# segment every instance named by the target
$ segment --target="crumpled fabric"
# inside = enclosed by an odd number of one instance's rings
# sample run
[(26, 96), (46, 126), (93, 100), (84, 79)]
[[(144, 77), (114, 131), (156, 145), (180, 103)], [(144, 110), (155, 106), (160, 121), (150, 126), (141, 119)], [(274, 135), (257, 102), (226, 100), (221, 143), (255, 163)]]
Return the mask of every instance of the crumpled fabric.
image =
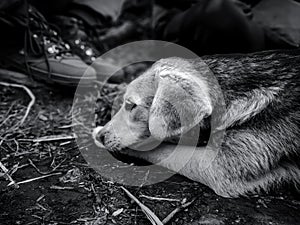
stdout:
[(116, 21), (119, 17), (121, 14), (123, 5), (126, 0), (74, 0), (74, 3), (86, 6), (97, 12), (106, 17), (110, 17), (113, 21)]
[[(265, 46), (260, 50), (278, 48), (282, 48), (299, 47), (300, 41), (300, 0), (226, 0), (229, 2), (231, 1), (235, 3), (237, 7), (241, 10), (244, 17), (240, 21), (236, 21), (239, 23), (243, 20), (247, 19), (252, 26), (253, 27), (261, 28), (265, 37)], [(190, 9), (194, 7), (193, 5), (197, 2), (203, 3), (207, 0), (155, 0), (156, 5), (154, 7), (152, 24), (156, 37), (163, 39), (172, 36), (175, 43), (179, 38), (180, 34), (187, 35), (186, 32), (182, 32), (181, 28), (185, 22), (185, 24), (191, 23), (185, 18), (189, 18), (192, 22), (194, 16), (189, 13)], [(250, 32), (258, 37), (261, 34), (254, 29)], [(216, 21), (223, 25), (225, 23), (215, 18), (212, 22)], [(188, 7), (185, 5), (177, 3), (181, 2), (189, 3)], [(229, 12), (223, 11), (223, 15)], [(222, 1), (214, 1), (218, 3)], [(208, 1), (211, 2), (215, 2), (212, 0)], [(183, 15), (185, 12), (186, 16)]]
[(267, 36), (275, 42), (279, 44), (282, 42), (294, 47), (300, 47), (300, 3), (293, 0), (263, 0), (252, 9), (254, 17), (253, 16), (253, 21), (261, 25), (265, 29)]
[(235, 0), (203, 0), (193, 1), (187, 9), (173, 6), (171, 3), (168, 8), (165, 4), (160, 4), (164, 0), (156, 1), (157, 5), (154, 12), (154, 22), (153, 26), (157, 38), (178, 43), (186, 47), (191, 49), (201, 55), (206, 54), (223, 53), (246, 52), (264, 50), (264, 34), (262, 28), (253, 23), (251, 19), (252, 15), (251, 8), (247, 5)]

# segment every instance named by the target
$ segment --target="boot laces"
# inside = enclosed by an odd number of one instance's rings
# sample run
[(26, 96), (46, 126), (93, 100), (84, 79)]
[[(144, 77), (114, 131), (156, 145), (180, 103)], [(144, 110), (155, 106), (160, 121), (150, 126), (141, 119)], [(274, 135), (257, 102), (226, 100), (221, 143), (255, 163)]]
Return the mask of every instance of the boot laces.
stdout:
[(51, 74), (51, 69), (49, 61), (49, 58), (54, 58), (58, 60), (62, 60), (66, 56), (72, 56), (70, 46), (63, 41), (58, 34), (46, 20), (43, 15), (34, 8), (32, 6), (28, 6), (27, 25), (25, 33), (24, 44), (24, 52), (26, 66), (29, 73), (31, 75), (30, 67), (28, 63), (28, 56), (34, 56), (38, 57), (43, 55), (48, 68), (49, 77)]

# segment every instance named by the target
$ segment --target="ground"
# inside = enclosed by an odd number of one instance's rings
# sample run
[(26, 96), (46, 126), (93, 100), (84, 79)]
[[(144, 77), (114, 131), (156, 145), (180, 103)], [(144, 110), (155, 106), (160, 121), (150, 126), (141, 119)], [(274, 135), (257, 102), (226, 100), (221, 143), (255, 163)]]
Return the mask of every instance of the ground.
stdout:
[[(100, 175), (90, 168), (80, 152), (76, 142), (72, 139), (74, 124), (71, 111), (74, 96), (71, 90), (64, 90), (44, 88), (30, 88), (36, 97), (36, 101), (23, 125), (18, 124), (24, 115), (30, 99), (21, 88), (8, 87), (0, 86), (0, 161), (8, 169), (12, 179), (19, 184), (18, 188), (13, 185), (8, 186), (7, 176), (2, 174), (0, 178), (0, 224), (5, 225), (22, 224), (83, 224), (87, 225), (98, 224), (151, 224), (139, 206), (126, 195), (121, 186)], [(300, 208), (299, 196), (283, 189), (268, 195), (258, 196), (253, 196), (246, 198), (230, 199), (222, 198), (203, 185), (191, 181), (183, 177), (176, 175), (165, 181), (154, 185), (141, 187), (126, 187), (130, 192), (149, 208), (162, 220), (184, 201), (196, 200), (191, 205), (174, 216), (168, 224), (244, 224), (259, 224), (286, 225), (299, 224), (300, 218), (299, 212)], [(112, 97), (102, 98), (97, 101), (97, 113), (102, 119), (101, 123), (109, 120), (109, 116), (105, 117), (110, 109), (105, 110)], [(39, 137), (59, 137), (67, 137), (63, 140), (53, 141), (34, 141)], [(118, 87), (108, 87), (106, 95), (110, 96), (119, 91)], [(85, 133), (87, 139), (85, 145), (93, 145), (90, 135), (89, 128)], [(161, 201), (150, 199), (144, 196), (173, 199), (175, 201)], [(42, 179), (34, 180), (30, 179), (51, 175)]]
[[(81, 126), (80, 121), (74, 121), (74, 115), (80, 119), (81, 111), (72, 113), (74, 90), (40, 87), (29, 87), (36, 97), (36, 101), (23, 124), (19, 124), (25, 114), (30, 98), (22, 88), (14, 87), (7, 87), (0, 85), (0, 160), (2, 167), (0, 171), (0, 225), (15, 225), (44, 224), (48, 225), (81, 224), (88, 225), (137, 224), (146, 225), (151, 224), (139, 206), (128, 197), (122, 189), (123, 185), (113, 182), (106, 177), (102, 176), (89, 166), (82, 153), (85, 147), (94, 145), (91, 136), (92, 123), (89, 127)], [(165, 181), (154, 185), (137, 187), (125, 186), (131, 193), (150, 209), (162, 220), (183, 203), (195, 200), (191, 205), (177, 213), (168, 224), (173, 225), (196, 225), (200, 224), (215, 225), (231, 224), (252, 225), (262, 224), (275, 225), (292, 225), (300, 223), (300, 198), (295, 193), (284, 188), (268, 195), (252, 196), (247, 198), (229, 199), (220, 197), (207, 187), (176, 175)], [(110, 87), (104, 88), (104, 94), (99, 97), (96, 106), (96, 123), (103, 124), (110, 119), (111, 103), (122, 87)], [(119, 58), (130, 58), (130, 54), (144, 54), (144, 49), (134, 49), (134, 53), (130, 50), (117, 53)], [(93, 110), (94, 99), (90, 96), (82, 96), (86, 105), (85, 110)], [(78, 126), (83, 130), (82, 137), (83, 143), (76, 142), (73, 135)], [(42, 137), (51, 137), (61, 139), (56, 141), (51, 140), (36, 140)], [(136, 11), (143, 17), (149, 15), (141, 10)], [(0, 75), (2, 79), (4, 74), (11, 79), (14, 74), (6, 73)], [(137, 73), (135, 66), (133, 70), (129, 70), (128, 74)], [(160, 201), (148, 197), (165, 198)], [(16, 185), (9, 185), (13, 179)], [(3, 171), (4, 166), (9, 172)], [(142, 65), (139, 70), (144, 70)], [(15, 81), (20, 81), (16, 76)], [(121, 36), (117, 33), (116, 37)]]

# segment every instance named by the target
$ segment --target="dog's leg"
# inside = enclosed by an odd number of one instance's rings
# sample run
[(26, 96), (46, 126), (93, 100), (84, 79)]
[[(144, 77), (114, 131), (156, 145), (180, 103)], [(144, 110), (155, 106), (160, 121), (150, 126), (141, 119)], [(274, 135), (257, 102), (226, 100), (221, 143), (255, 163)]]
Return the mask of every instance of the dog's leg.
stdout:
[[(209, 186), (217, 193), (224, 196), (234, 196), (243, 195), (249, 193), (257, 193), (261, 190), (267, 190), (274, 185), (282, 183), (286, 181), (291, 182), (300, 182), (300, 168), (292, 164), (281, 165), (281, 159), (285, 157), (294, 157), (288, 153), (296, 152), (299, 146), (299, 142), (294, 146), (287, 144), (290, 137), (284, 138), (286, 130), (282, 132), (277, 130), (277, 136), (274, 131), (270, 130), (248, 129), (249, 130), (228, 131), (222, 146), (218, 151), (218, 155), (208, 168), (203, 174)], [(295, 132), (294, 137), (292, 133), (290, 138), (296, 138), (297, 134)], [(277, 126), (272, 129), (277, 129)]]
[(300, 169), (292, 164), (280, 165), (280, 158), (287, 156), (287, 152), (295, 152), (295, 149), (283, 149), (282, 147), (288, 148), (289, 145), (285, 144), (287, 140), (282, 137), (269, 135), (269, 131), (253, 130), (240, 130), (238, 131), (228, 131), (224, 141), (220, 149), (211, 149), (210, 147), (194, 148), (191, 146), (177, 146), (164, 144), (152, 151), (146, 152), (134, 152), (128, 153), (133, 155), (175, 171), (191, 179), (202, 183), (212, 188), (218, 194), (225, 197), (235, 197), (249, 193), (255, 193), (261, 190), (267, 190), (273, 185), (281, 183), (285, 181), (296, 182), (300, 182)]

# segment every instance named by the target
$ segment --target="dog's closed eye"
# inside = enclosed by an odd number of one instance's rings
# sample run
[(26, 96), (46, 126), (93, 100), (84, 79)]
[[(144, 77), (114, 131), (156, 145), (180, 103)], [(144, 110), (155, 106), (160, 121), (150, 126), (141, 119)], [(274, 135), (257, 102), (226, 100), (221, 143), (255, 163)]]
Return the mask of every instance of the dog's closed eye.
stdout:
[(127, 111), (131, 111), (135, 108), (138, 107), (136, 106), (138, 105), (133, 102), (129, 100), (126, 100), (125, 103), (125, 110)]

